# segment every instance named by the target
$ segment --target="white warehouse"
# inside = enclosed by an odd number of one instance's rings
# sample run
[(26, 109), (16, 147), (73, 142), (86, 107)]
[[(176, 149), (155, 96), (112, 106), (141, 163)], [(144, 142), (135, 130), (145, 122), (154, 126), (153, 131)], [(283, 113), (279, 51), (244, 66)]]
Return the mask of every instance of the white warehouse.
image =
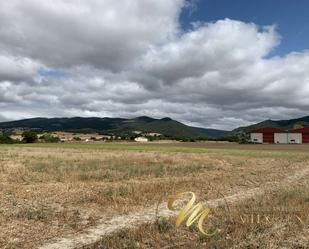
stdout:
[(286, 144), (296, 144), (309, 143), (309, 126), (304, 128), (290, 130), (286, 130), (278, 128), (261, 128), (253, 130), (252, 129), (251, 136), (251, 142), (255, 143)]

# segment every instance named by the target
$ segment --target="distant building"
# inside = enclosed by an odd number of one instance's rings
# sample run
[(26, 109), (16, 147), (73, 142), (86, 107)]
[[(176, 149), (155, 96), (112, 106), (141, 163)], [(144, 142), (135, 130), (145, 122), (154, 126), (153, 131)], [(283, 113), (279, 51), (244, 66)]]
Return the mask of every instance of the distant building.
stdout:
[[(291, 143), (309, 143), (309, 127), (303, 127), (305, 128), (292, 129), (294, 130), (290, 131), (291, 137)], [(293, 141), (294, 139), (295, 141), (295, 142)]]
[(134, 134), (142, 134), (142, 131), (133, 131)]
[(278, 128), (261, 128), (252, 130), (250, 136), (250, 141), (254, 143), (267, 143), (274, 144), (272, 143), (281, 144), (296, 144), (309, 143), (309, 127), (305, 127), (303, 128), (294, 129), (290, 130), (286, 130)]
[(136, 142), (148, 142), (149, 141), (148, 138), (144, 137), (138, 137), (134, 139)]
[(144, 134), (147, 136), (156, 137), (162, 136), (162, 134), (160, 133), (151, 132), (149, 133)]
[(251, 142), (256, 143), (275, 143), (275, 132), (277, 135), (276, 134), (277, 141), (282, 141), (280, 140), (284, 139), (284, 135), (281, 136), (277, 134), (285, 134), (285, 132), (283, 129), (275, 128), (258, 128), (260, 129), (255, 129), (251, 131)]
[(20, 135), (11, 135), (10, 137), (14, 140), (18, 141), (22, 141), (23, 139), (24, 138)]

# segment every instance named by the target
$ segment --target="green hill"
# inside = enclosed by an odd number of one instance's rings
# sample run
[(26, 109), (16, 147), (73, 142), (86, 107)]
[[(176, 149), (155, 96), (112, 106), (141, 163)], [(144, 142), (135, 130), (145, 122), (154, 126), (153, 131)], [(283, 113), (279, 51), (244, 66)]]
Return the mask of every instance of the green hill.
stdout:
[(36, 118), (0, 123), (0, 129), (6, 129), (23, 128), (36, 129), (42, 131), (61, 131), (82, 132), (86, 133), (93, 132), (98, 132), (104, 134), (111, 134), (119, 136), (124, 136), (129, 135), (136, 131), (159, 133), (168, 138), (197, 138), (202, 137), (217, 138), (224, 135), (226, 131), (211, 129), (197, 128), (188, 126), (170, 118), (155, 119), (150, 117), (143, 116), (132, 119), (116, 118), (85, 118), (81, 117), (65, 118)]
[(278, 121), (272, 120), (266, 120), (259, 123), (244, 127), (240, 127), (230, 132), (231, 135), (239, 135), (243, 134), (248, 133), (253, 129), (270, 127), (275, 128), (291, 129), (296, 128), (309, 126), (309, 116), (305, 116), (305, 117), (287, 120), (276, 120)]

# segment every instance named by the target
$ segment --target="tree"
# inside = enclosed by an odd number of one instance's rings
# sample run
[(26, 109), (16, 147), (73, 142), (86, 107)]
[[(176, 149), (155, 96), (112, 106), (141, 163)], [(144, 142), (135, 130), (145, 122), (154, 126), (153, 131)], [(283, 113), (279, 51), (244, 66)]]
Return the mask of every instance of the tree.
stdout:
[(305, 128), (304, 127), (301, 123), (300, 123), (296, 123), (293, 125), (293, 129)]
[(34, 131), (28, 130), (30, 131), (25, 131), (22, 133), (23, 141), (26, 143), (32, 143), (36, 142), (38, 138), (36, 133)]
[(58, 136), (53, 136), (52, 134), (46, 133), (47, 134), (43, 134), (40, 138), (40, 139), (44, 140), (45, 143), (58, 143), (60, 140)]
[(6, 133), (0, 133), (0, 144), (10, 144), (14, 143), (14, 140)]

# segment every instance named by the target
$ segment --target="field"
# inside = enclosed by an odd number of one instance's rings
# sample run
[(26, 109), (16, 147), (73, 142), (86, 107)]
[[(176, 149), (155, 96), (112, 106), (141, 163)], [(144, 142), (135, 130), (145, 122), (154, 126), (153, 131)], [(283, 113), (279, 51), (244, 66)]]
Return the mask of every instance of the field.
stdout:
[[(0, 248), (39, 248), (44, 249), (67, 248), (112, 249), (121, 248), (291, 248), (304, 249), (309, 247), (309, 145), (246, 145), (211, 143), (177, 143), (165, 144), (107, 143), (105, 144), (56, 144), (0, 145)], [(205, 229), (209, 231), (219, 230), (214, 236), (205, 237), (193, 226), (174, 227), (176, 213), (167, 210), (166, 203), (171, 195), (192, 190), (197, 196), (199, 201), (210, 207), (210, 213), (205, 222)]]

